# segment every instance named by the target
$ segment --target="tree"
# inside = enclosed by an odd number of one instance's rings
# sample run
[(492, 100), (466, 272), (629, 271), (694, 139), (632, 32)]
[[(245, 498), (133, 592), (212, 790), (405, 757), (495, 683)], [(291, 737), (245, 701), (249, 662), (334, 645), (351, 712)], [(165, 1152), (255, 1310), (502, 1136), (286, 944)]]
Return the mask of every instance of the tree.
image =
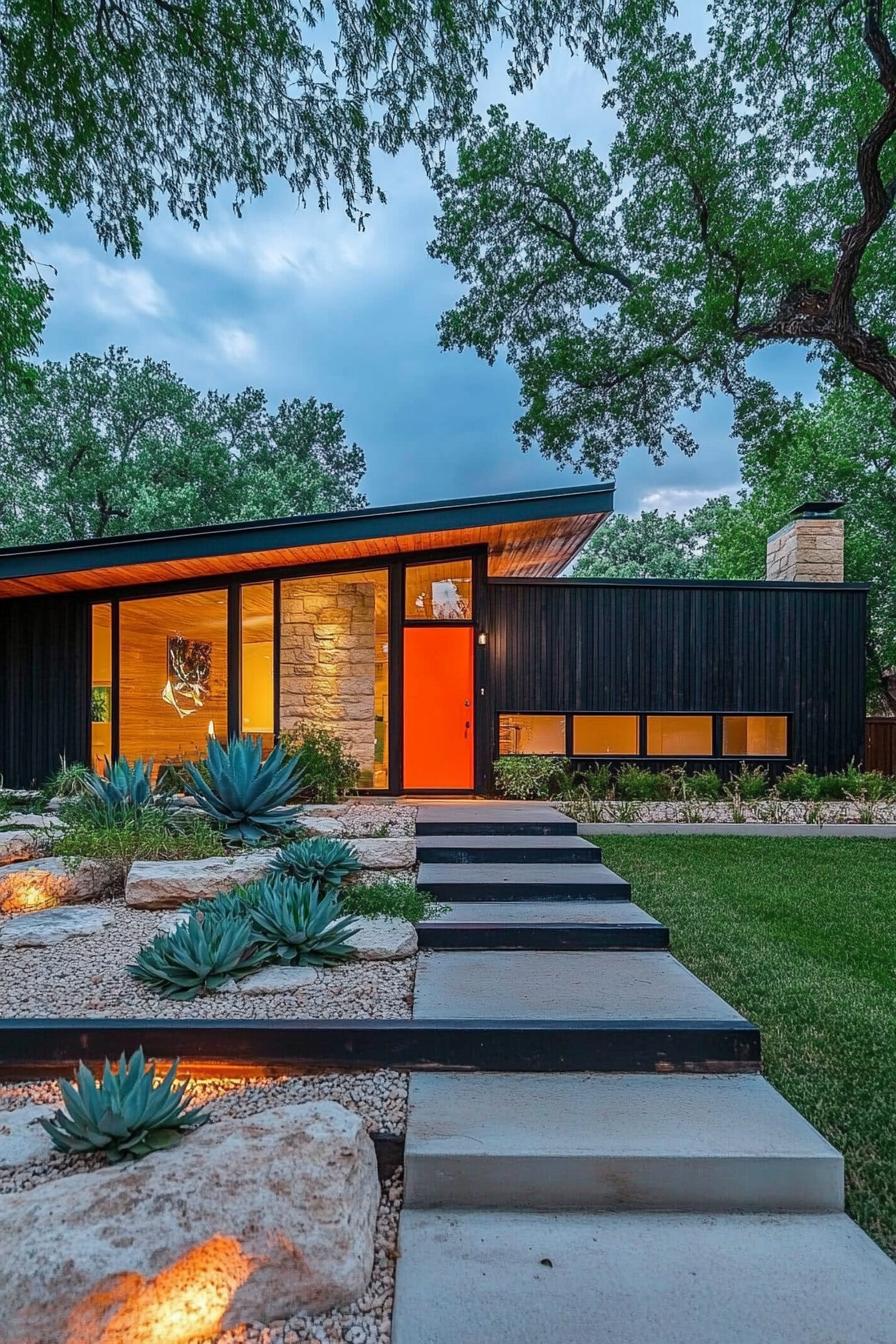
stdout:
[(372, 157), (414, 144), (430, 164), (445, 139), (460, 132), (473, 110), (478, 79), (486, 73), (488, 44), (497, 38), (510, 42), (512, 83), (524, 88), (542, 71), (553, 43), (579, 44), (598, 63), (611, 54), (622, 34), (644, 30), (668, 7), (668, 0), (368, 0), (363, 5), (348, 0), (132, 0), (0, 0), (0, 297), (16, 296), (16, 306), (1, 310), (0, 379), (22, 375), (22, 357), (36, 350), (49, 291), (46, 275), (31, 265), (22, 245), (23, 228), (50, 228), (50, 211), (67, 213), (83, 205), (102, 243), (119, 254), (139, 254), (142, 222), (163, 207), (196, 227), (204, 220), (210, 198), (226, 183), (237, 211), (277, 176), (299, 197), (326, 206), (332, 187), (356, 220), (377, 194)]
[(364, 505), (357, 488), (365, 467), (361, 449), (346, 440), (341, 411), (315, 400), (284, 402), (271, 414), (262, 391), (250, 387), (235, 396), (195, 392), (163, 362), (131, 359), (123, 349), (112, 349), (101, 358), (79, 353), (66, 364), (47, 363), (39, 367), (35, 387), (7, 404), (0, 414), (0, 544), (76, 539), (255, 518), (340, 510)]
[(882, 0), (712, 0), (708, 50), (699, 56), (689, 36), (670, 30), (624, 48), (607, 98), (620, 122), (605, 164), (589, 144), (579, 149), (530, 125), (513, 125), (502, 107), (475, 121), (460, 146), (456, 170), (435, 176), (442, 211), (431, 253), (452, 266), (466, 291), (440, 324), (444, 348), (472, 347), (492, 362), (502, 350), (520, 377), (523, 412), (516, 426), (523, 445), (602, 474), (614, 468), (626, 450), (641, 443), (660, 462), (671, 444), (692, 453), (697, 444), (682, 414), (697, 408), (706, 395), (721, 390), (739, 399), (755, 394), (745, 364), (751, 352), (774, 341), (808, 346), (830, 376), (850, 367), (882, 389), (892, 409), (896, 406), (896, 253), (890, 223), (896, 186), (896, 4)]
[(698, 579), (704, 576), (707, 542), (719, 510), (729, 506), (726, 498), (709, 502), (680, 516), (674, 513), (661, 514), (656, 510), (644, 511), (637, 516), (613, 515), (596, 531), (579, 556), (574, 571), (576, 577), (601, 578), (681, 578)]
[(707, 577), (763, 579), (767, 537), (790, 520), (790, 510), (808, 499), (838, 499), (844, 501), (846, 579), (869, 584), (868, 688), (870, 700), (896, 711), (896, 585), (893, 580), (893, 558), (896, 553), (896, 435), (889, 396), (873, 382), (855, 377), (828, 391), (816, 405), (806, 405), (799, 397), (790, 402), (764, 391), (742, 404), (735, 428), (739, 436), (744, 488), (735, 504), (717, 515), (704, 558)]

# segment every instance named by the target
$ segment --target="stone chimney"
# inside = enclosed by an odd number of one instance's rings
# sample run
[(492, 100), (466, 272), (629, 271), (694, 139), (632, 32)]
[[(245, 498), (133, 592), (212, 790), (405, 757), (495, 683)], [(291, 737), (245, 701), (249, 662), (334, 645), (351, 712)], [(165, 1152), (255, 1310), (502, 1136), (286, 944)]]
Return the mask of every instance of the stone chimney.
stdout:
[(767, 544), (766, 581), (836, 583), (844, 582), (844, 524), (842, 519), (832, 516), (843, 504), (839, 501), (806, 502), (791, 511), (793, 520), (770, 537)]

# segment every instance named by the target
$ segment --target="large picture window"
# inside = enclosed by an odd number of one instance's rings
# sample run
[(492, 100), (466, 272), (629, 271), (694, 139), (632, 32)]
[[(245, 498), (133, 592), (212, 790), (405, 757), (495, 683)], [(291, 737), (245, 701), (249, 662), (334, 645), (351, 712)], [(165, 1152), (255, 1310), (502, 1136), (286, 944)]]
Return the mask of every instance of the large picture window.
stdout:
[(338, 737), (349, 755), (360, 763), (360, 787), (382, 789), (388, 787), (389, 661), (389, 617), (388, 572), (384, 569), (302, 577), (281, 582), (280, 727), (285, 731), (323, 727)]
[(713, 749), (713, 719), (711, 715), (647, 715), (647, 755), (652, 756), (687, 757), (711, 756)]
[(273, 748), (275, 727), (274, 702), (274, 583), (243, 585), (240, 591), (240, 691), (241, 705), (240, 724), (243, 735), (261, 736), (265, 755)]
[(603, 715), (574, 715), (572, 724), (573, 736), (573, 756), (620, 756), (637, 755), (639, 751), (639, 715)]
[(120, 605), (120, 637), (119, 751), (129, 759), (151, 757), (157, 767), (203, 756), (209, 735), (227, 740), (227, 590), (220, 589), (123, 601)]
[(505, 714), (499, 717), (499, 755), (531, 754), (546, 755), (564, 755), (566, 750), (566, 736), (565, 715), (538, 715), (534, 714), (514, 715)]
[(782, 757), (788, 755), (787, 728), (787, 718), (783, 715), (723, 715), (722, 747), (723, 755), (741, 757), (753, 756), (764, 757)]

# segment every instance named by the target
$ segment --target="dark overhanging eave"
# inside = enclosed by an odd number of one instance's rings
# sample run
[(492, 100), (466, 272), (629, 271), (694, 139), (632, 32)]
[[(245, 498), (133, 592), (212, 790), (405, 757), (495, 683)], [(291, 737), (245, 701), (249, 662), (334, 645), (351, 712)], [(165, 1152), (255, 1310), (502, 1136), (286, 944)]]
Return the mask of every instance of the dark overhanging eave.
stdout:
[(347, 512), (225, 524), (120, 536), (100, 541), (89, 539), (0, 549), (0, 580), (203, 557), (214, 558), (244, 553), (357, 541), (387, 540), (419, 533), (447, 531), (574, 516), (607, 514), (613, 510), (614, 482), (603, 482), (590, 485), (384, 507)]

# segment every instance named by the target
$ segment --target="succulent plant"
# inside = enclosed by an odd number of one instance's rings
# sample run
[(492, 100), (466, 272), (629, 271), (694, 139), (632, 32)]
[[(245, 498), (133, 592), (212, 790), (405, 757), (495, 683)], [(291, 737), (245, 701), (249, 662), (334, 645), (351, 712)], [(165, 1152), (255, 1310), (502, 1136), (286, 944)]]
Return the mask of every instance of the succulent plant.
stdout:
[(139, 758), (131, 765), (123, 755), (111, 763), (106, 757), (102, 776), (91, 771), (84, 782), (88, 791), (105, 809), (140, 808), (150, 805), (155, 801), (152, 785), (152, 759), (145, 763)]
[(252, 894), (247, 916), (257, 934), (266, 944), (271, 955), (278, 961), (285, 964), (323, 965), (345, 959), (354, 953), (348, 939), (358, 926), (355, 917), (341, 917), (337, 894), (332, 891), (322, 894), (315, 885), (281, 874), (266, 878), (249, 887)]
[(360, 865), (356, 851), (350, 844), (340, 840), (318, 837), (298, 841), (281, 848), (273, 860), (271, 867), (273, 872), (285, 874), (303, 882), (314, 882), (322, 888), (338, 889), (348, 875), (359, 870)]
[(248, 919), (206, 914), (200, 918), (194, 914), (166, 934), (161, 934), (138, 952), (135, 962), (128, 968), (129, 972), (168, 999), (191, 1000), (202, 990), (216, 990), (230, 978), (237, 979), (258, 969), (270, 960), (270, 950), (263, 945)]
[(64, 1079), (58, 1080), (66, 1108), (57, 1110), (52, 1119), (40, 1121), (56, 1148), (67, 1153), (101, 1151), (109, 1162), (115, 1163), (127, 1158), (136, 1159), (177, 1144), (184, 1133), (205, 1123), (209, 1116), (199, 1108), (189, 1108), (189, 1084), (175, 1084), (178, 1061), (174, 1062), (164, 1077), (156, 1081), (156, 1065), (146, 1068), (143, 1050), (139, 1047), (128, 1061), (122, 1053), (116, 1073), (107, 1058), (99, 1080), (82, 1062), (76, 1072), (74, 1084)]
[(301, 786), (304, 769), (299, 758), (287, 758), (281, 747), (276, 746), (263, 763), (261, 737), (234, 738), (224, 749), (215, 738), (209, 738), (206, 759), (198, 765), (188, 762), (185, 766), (185, 788), (204, 812), (222, 826), (228, 839), (245, 843), (254, 843), (289, 829), (294, 825), (298, 809), (285, 806)]

